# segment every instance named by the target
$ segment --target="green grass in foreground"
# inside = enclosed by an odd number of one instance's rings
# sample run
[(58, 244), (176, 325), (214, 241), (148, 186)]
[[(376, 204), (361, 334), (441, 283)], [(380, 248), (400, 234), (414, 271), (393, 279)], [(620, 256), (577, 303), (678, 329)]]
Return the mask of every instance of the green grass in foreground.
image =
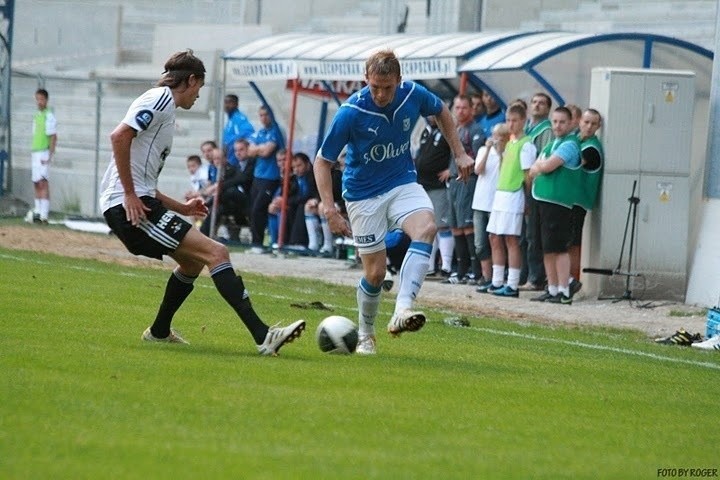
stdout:
[[(315, 346), (314, 329), (327, 312), (292, 308), (289, 304), (319, 300), (354, 320), (354, 289), (298, 280), (244, 276), (257, 310), (270, 322), (306, 317), (309, 329), (300, 340), (284, 348), (279, 358), (259, 357), (248, 334), (205, 276), (197, 280), (195, 291), (177, 315), (175, 325), (192, 345), (142, 344), (138, 338), (153, 317), (170, 271), (135, 268), (0, 249), (0, 479), (56, 478), (174, 478), (442, 478), (657, 478), (657, 468), (719, 468), (720, 461), (711, 453), (720, 440), (717, 424), (719, 357), (711, 353), (652, 344), (640, 334), (604, 329), (567, 329), (513, 324), (499, 319), (471, 318), (471, 328), (452, 328), (441, 323), (444, 313), (430, 312), (430, 323), (420, 332), (394, 340), (381, 335), (377, 357), (329, 356)], [(378, 324), (382, 331), (392, 308), (388, 294)]]

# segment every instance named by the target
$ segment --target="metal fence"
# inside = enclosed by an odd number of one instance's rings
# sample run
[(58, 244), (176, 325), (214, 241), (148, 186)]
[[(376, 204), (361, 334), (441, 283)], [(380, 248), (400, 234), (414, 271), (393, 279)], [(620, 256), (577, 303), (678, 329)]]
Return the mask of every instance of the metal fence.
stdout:
[[(0, 195), (5, 192), (29, 203), (33, 197), (30, 175), (30, 151), (32, 119), (37, 108), (33, 96), (38, 87), (49, 91), (49, 104), (58, 119), (58, 142), (55, 158), (50, 170), (51, 200), (51, 211), (88, 216), (98, 216), (97, 200), (100, 181), (111, 155), (109, 134), (122, 119), (132, 101), (154, 84), (155, 80), (136, 78), (85, 78), (69, 75), (26, 75), (13, 72), (10, 94), (11, 122), (7, 129), (10, 139), (6, 158), (0, 157)], [(184, 193), (188, 179), (184, 159), (190, 153), (196, 153), (203, 140), (220, 138), (223, 116), (221, 104), (224, 86), (217, 82), (208, 82), (201, 97), (191, 111), (178, 111), (173, 150), (161, 180), (163, 190), (175, 195)]]

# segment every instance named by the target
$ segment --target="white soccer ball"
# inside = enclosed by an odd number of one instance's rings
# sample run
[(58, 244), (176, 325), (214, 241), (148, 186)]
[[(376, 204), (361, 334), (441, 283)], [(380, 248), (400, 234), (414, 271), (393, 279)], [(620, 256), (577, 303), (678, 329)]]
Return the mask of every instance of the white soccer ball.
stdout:
[(356, 325), (349, 319), (345, 317), (337, 315), (332, 315), (322, 320), (318, 326), (316, 333), (316, 339), (320, 350), (327, 353), (342, 354), (350, 354), (354, 352), (357, 346), (358, 340), (358, 331)]

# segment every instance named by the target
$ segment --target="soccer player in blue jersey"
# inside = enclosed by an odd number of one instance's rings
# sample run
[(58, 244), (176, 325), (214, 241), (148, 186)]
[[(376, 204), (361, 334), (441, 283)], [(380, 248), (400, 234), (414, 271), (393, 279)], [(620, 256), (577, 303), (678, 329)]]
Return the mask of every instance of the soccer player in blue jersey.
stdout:
[[(411, 243), (400, 270), (395, 311), (388, 324), (388, 332), (394, 336), (421, 329), (425, 322), (425, 314), (412, 309), (427, 271), (433, 240), (437, 230), (431, 200), (416, 180), (416, 173), (410, 152), (410, 137), (413, 128), (420, 116), (434, 116), (454, 155), (460, 178), (468, 178), (475, 162), (465, 152), (456, 132), (451, 114), (440, 98), (414, 82), (402, 81), (399, 61), (392, 51), (385, 50), (373, 54), (366, 62), (366, 87), (350, 97), (339, 109), (318, 153), (314, 168), (318, 189), (331, 230), (335, 233), (352, 236), (362, 261), (364, 275), (358, 284), (357, 295), (359, 314), (359, 341), (356, 353), (373, 355), (376, 351), (375, 320), (379, 308), (381, 288), (386, 269), (386, 235), (389, 230), (400, 228), (410, 237)], [(336, 210), (332, 196), (331, 167), (347, 144), (346, 164), (343, 176), (343, 192), (350, 224)]]

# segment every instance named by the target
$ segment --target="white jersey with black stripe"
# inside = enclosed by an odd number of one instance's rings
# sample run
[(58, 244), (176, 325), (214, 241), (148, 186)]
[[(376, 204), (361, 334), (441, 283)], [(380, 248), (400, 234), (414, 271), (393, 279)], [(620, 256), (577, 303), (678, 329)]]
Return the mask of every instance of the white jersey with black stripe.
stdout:
[[(176, 108), (170, 87), (156, 87), (147, 91), (133, 102), (122, 121), (138, 133), (131, 143), (130, 159), (132, 179), (137, 196), (155, 196), (159, 174), (172, 147)], [(100, 206), (102, 212), (123, 202), (124, 190), (119, 178), (114, 154), (104, 176), (101, 186)]]

